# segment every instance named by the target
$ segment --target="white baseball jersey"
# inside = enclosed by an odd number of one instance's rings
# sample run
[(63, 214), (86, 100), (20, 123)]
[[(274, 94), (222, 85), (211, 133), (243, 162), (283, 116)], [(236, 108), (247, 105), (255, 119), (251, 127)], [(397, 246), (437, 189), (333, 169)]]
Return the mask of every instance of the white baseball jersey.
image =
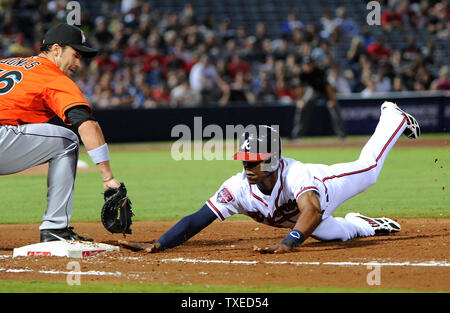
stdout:
[(270, 195), (263, 194), (256, 185), (251, 185), (247, 180), (244, 170), (224, 182), (220, 188), (206, 203), (221, 221), (237, 213), (249, 216), (258, 222), (277, 227), (294, 228), (300, 213), (297, 204), (297, 199), (304, 193), (308, 191), (315, 191), (319, 196), (323, 220), (327, 219), (341, 203), (365, 190), (376, 182), (388, 153), (404, 130), (406, 126), (406, 119), (398, 110), (388, 107), (382, 110), (380, 120), (374, 133), (364, 147), (357, 161), (332, 165), (308, 164), (289, 158), (281, 158), (278, 173), (278, 180)]
[(287, 158), (281, 158), (278, 173), (278, 180), (270, 195), (263, 194), (256, 185), (251, 185), (247, 180), (244, 170), (225, 181), (218, 191), (206, 203), (218, 217), (221, 221), (233, 215), (238, 213), (247, 215), (258, 222), (277, 227), (293, 228), (298, 218), (299, 212), (297, 204), (297, 199), (304, 193), (308, 191), (314, 191), (318, 193), (322, 209), (327, 206), (327, 188), (314, 173), (320, 172), (319, 166), (312, 164), (305, 164), (299, 161)]

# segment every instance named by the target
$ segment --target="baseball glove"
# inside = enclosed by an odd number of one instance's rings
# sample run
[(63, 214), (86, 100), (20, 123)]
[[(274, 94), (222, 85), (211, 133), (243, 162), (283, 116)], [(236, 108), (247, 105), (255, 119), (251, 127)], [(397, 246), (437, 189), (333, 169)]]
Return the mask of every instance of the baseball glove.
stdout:
[(131, 201), (127, 196), (127, 190), (123, 182), (120, 187), (116, 188), (110, 188), (104, 192), (104, 198), (105, 202), (102, 208), (101, 213), (101, 220), (103, 225), (109, 232), (114, 233), (122, 233), (123, 235), (132, 233), (130, 226), (132, 223), (132, 217), (134, 214), (132, 211)]

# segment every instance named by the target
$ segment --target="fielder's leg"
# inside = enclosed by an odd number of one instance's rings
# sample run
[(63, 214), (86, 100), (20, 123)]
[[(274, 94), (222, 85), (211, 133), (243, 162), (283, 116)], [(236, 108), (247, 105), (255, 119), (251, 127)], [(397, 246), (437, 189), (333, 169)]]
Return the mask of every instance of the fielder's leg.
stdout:
[(0, 175), (5, 175), (18, 172), (40, 164), (49, 163), (47, 183), (48, 190), (47, 197), (47, 209), (43, 217), (43, 222), (39, 229), (59, 229), (68, 227), (73, 207), (73, 192), (78, 156), (79, 145), (77, 136), (73, 132), (66, 128), (49, 124), (29, 124), (20, 126), (0, 126)]

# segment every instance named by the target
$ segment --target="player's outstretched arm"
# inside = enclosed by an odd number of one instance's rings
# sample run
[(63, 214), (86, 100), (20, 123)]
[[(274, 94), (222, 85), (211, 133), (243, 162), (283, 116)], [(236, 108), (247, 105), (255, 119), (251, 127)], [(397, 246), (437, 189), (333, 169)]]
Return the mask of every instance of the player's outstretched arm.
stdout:
[(254, 246), (254, 250), (263, 253), (285, 253), (291, 251), (293, 247), (299, 246), (302, 242), (308, 238), (321, 222), (322, 217), (319, 200), (317, 195), (313, 190), (305, 193), (298, 199), (297, 204), (301, 213), (294, 227), (284, 240), (280, 243), (262, 248)]
[(104, 186), (104, 190), (111, 188), (117, 188), (120, 186), (120, 182), (115, 179), (112, 171), (110, 166), (109, 157), (109, 153), (100, 125), (95, 121), (91, 120), (87, 120), (80, 125), (78, 129), (81, 139), (85, 145), (86, 149), (93, 160), (96, 164), (101, 174), (103, 181)]
[(137, 251), (142, 250), (146, 252), (153, 253), (177, 246), (185, 242), (189, 239), (194, 236), (213, 222), (217, 217), (206, 204), (198, 211), (185, 217), (178, 222), (155, 242), (153, 243), (146, 243), (130, 242), (123, 240), (118, 241), (121, 246)]

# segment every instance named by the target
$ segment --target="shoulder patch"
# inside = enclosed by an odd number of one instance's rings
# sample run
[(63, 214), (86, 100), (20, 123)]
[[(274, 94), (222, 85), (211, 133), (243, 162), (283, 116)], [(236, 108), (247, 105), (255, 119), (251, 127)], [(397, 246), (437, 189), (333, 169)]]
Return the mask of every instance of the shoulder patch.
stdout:
[(234, 200), (234, 197), (231, 192), (228, 188), (224, 187), (218, 193), (217, 198), (217, 202), (224, 203), (228, 203)]

